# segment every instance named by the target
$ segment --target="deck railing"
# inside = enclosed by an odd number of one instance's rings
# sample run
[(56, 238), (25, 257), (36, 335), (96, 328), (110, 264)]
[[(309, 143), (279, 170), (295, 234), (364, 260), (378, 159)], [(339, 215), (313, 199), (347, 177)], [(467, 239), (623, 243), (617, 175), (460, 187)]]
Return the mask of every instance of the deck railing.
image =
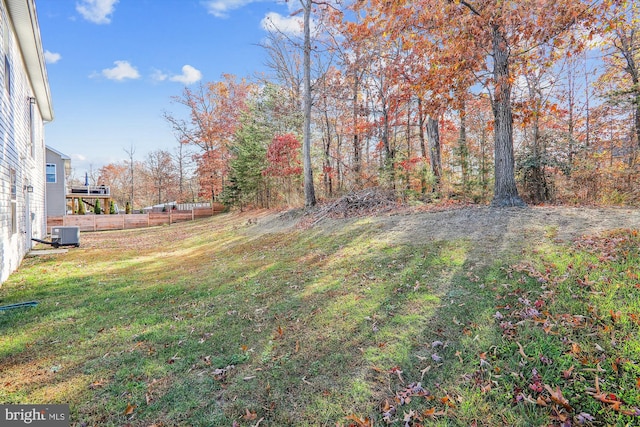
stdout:
[(102, 185), (96, 186), (88, 185), (90, 186), (70, 186), (67, 190), (67, 194), (72, 195), (78, 195), (101, 196), (106, 196), (110, 195), (110, 187)]

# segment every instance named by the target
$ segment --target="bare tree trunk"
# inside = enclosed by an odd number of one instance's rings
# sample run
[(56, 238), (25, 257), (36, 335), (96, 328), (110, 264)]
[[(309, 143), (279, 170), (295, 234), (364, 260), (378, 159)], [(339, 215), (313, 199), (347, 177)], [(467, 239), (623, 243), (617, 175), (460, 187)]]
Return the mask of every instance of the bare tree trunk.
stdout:
[(640, 81), (636, 72), (633, 81), (635, 90), (634, 99), (635, 110), (634, 111), (634, 124), (635, 136), (636, 140), (632, 152), (632, 167), (637, 157), (637, 152), (640, 148)]
[(425, 121), (426, 117), (425, 117), (423, 109), (422, 98), (418, 97), (417, 101), (418, 109), (418, 118), (419, 140), (422, 160), (423, 160), (422, 166), (421, 181), (421, 193), (426, 194), (427, 181), (426, 180), (426, 167), (424, 162), (426, 162), (427, 154), (425, 140), (425, 135), (424, 131)]
[(495, 124), (495, 145), (494, 149), (495, 161), (494, 173), (495, 177), (494, 196), (491, 205), (495, 207), (522, 207), (527, 206), (519, 196), (516, 188), (513, 143), (513, 123), (512, 108), (510, 99), (512, 86), (509, 68), (509, 50), (508, 43), (498, 26), (494, 24), (492, 29), (495, 90), (492, 102)]
[(353, 168), (355, 179), (355, 183), (356, 187), (360, 187), (361, 183), (361, 174), (360, 143), (358, 130), (359, 104), (358, 106), (359, 77), (356, 70), (356, 75), (354, 76), (353, 99), (353, 124), (354, 128), (353, 135)]
[(127, 154), (129, 158), (130, 180), (130, 194), (129, 196), (132, 210), (134, 206), (134, 161), (133, 156), (135, 152), (135, 148), (132, 144), (129, 149), (124, 150), (126, 154)]
[(429, 115), (427, 118), (427, 125), (426, 127), (430, 158), (430, 164), (432, 173), (435, 179), (434, 192), (439, 188), (441, 180), (442, 174), (441, 152), (441, 148), (439, 132), (439, 124), (437, 119), (435, 119)]
[(481, 156), (481, 174), (482, 196), (483, 200), (485, 200), (488, 192), (488, 170), (487, 166), (486, 143), (486, 130), (484, 126), (482, 126), (480, 142)]
[(395, 188), (395, 167), (394, 163), (395, 159), (395, 152), (391, 145), (390, 134), (390, 129), (389, 107), (386, 102), (386, 100), (382, 100), (382, 117), (383, 115), (382, 133), (381, 137), (384, 149), (384, 158), (382, 164), (383, 169), (388, 173), (388, 180), (391, 188)]
[(304, 118), (303, 141), (303, 162), (305, 207), (315, 207), (316, 201), (310, 152), (311, 148), (311, 108), (312, 104), (311, 87), (311, 49), (310, 26), (310, 17), (312, 5), (312, 0), (300, 0), (304, 9), (304, 58), (303, 62), (304, 74)]
[(466, 113), (465, 104), (463, 101), (460, 111), (460, 124), (458, 146), (462, 178), (462, 183), (463, 193), (466, 197), (469, 189), (469, 151), (467, 143), (466, 130)]
[(328, 108), (325, 102), (324, 109), (324, 117), (326, 129), (326, 135), (324, 139), (324, 149), (323, 170), (325, 189), (325, 194), (331, 196), (333, 192), (331, 158), (330, 154), (332, 140), (331, 131), (331, 123), (328, 114)]

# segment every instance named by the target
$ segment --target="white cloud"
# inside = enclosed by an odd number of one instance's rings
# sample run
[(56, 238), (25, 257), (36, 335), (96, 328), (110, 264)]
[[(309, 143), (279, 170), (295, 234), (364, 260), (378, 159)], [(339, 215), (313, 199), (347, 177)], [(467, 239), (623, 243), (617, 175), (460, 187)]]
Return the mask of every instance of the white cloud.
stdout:
[(267, 31), (276, 31), (291, 35), (300, 35), (303, 30), (303, 18), (300, 16), (292, 16), (286, 17), (274, 12), (270, 12), (261, 20), (261, 28)]
[(140, 78), (140, 75), (135, 67), (134, 67), (127, 61), (114, 61), (115, 67), (107, 69), (102, 70), (101, 75), (105, 77), (110, 80), (123, 81), (127, 79), (136, 79)]
[(154, 70), (151, 76), (152, 80), (156, 81), (157, 82), (161, 82), (167, 80), (168, 76), (168, 75), (160, 70)]
[(169, 78), (170, 81), (178, 82), (182, 83), (186, 85), (192, 84), (201, 80), (202, 78), (202, 73), (195, 68), (189, 65), (184, 65), (182, 68), (182, 75), (175, 75)]
[(262, 0), (208, 0), (203, 3), (208, 13), (215, 16), (219, 18), (225, 18), (229, 16), (229, 12), (233, 10), (238, 9), (244, 6)]
[(81, 0), (81, 2), (76, 4), (76, 10), (88, 21), (98, 24), (107, 24), (111, 22), (111, 18), (110, 15), (114, 12), (115, 6), (120, 0)]
[(59, 53), (54, 53), (47, 50), (46, 49), (44, 53), (45, 61), (46, 63), (53, 64), (57, 63), (62, 57)]

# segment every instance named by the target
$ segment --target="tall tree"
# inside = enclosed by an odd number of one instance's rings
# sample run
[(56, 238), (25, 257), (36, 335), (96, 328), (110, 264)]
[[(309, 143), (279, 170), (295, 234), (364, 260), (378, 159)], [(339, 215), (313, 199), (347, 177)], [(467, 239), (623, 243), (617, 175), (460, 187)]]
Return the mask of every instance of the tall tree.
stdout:
[(311, 112), (312, 104), (311, 81), (311, 13), (314, 2), (311, 0), (300, 0), (303, 10), (304, 41), (303, 52), (303, 87), (304, 107), (303, 144), (302, 142), (303, 160), (304, 190), (306, 207), (312, 207), (316, 205), (316, 200), (311, 161)]
[(214, 200), (226, 184), (229, 171), (228, 165), (230, 158), (228, 148), (238, 128), (241, 114), (247, 109), (247, 101), (253, 87), (243, 79), (239, 81), (232, 74), (224, 74), (221, 81), (202, 84), (195, 90), (185, 87), (182, 96), (177, 96), (172, 99), (187, 108), (189, 116), (189, 121), (170, 113), (165, 113), (164, 117), (171, 125), (180, 143), (193, 145), (200, 148), (198, 156), (198, 172), (203, 174), (200, 178), (207, 185), (207, 194)]
[(129, 199), (130, 204), (133, 208), (135, 202), (134, 198), (135, 190), (134, 182), (135, 160), (134, 162), (135, 147), (132, 145), (130, 145), (129, 149), (124, 149), (124, 150), (128, 157), (129, 179), (130, 190)]
[(149, 186), (157, 196), (155, 200), (158, 205), (164, 202), (175, 201), (179, 193), (178, 170), (173, 160), (173, 156), (168, 152), (164, 150), (155, 150), (148, 153), (145, 163), (145, 171), (149, 182)]
[(129, 189), (130, 176), (129, 167), (126, 162), (121, 163), (114, 163), (108, 164), (100, 168), (98, 182), (102, 183), (110, 188), (110, 194), (114, 200), (118, 203), (120, 207), (124, 207), (126, 203), (130, 200), (130, 187)]
[(632, 165), (635, 161), (636, 153), (640, 147), (640, 7), (636, 1), (625, 0), (619, 8), (612, 9), (603, 24), (611, 29), (606, 35), (607, 44), (605, 48), (609, 54), (605, 58), (608, 69), (601, 79), (608, 79), (611, 87), (613, 86), (607, 95), (611, 102), (618, 104), (627, 105), (631, 109), (633, 136), (635, 143), (630, 161)]
[[(565, 36), (567, 29), (589, 19), (593, 8), (592, 2), (577, 0), (450, 0), (399, 0), (392, 2), (381, 0), (370, 0), (369, 4), (374, 12), (371, 16), (371, 23), (383, 27), (385, 35), (401, 38), (405, 47), (429, 51), (430, 69), (437, 71), (439, 83), (445, 77), (451, 82), (464, 73), (473, 72), (476, 79), (490, 95), (494, 119), (494, 138), (495, 176), (493, 206), (524, 206), (518, 194), (514, 172), (512, 89), (516, 76), (528, 67), (531, 58), (527, 54), (531, 48), (541, 44), (559, 46), (575, 40)], [(450, 85), (434, 89), (441, 93), (452, 90)]]

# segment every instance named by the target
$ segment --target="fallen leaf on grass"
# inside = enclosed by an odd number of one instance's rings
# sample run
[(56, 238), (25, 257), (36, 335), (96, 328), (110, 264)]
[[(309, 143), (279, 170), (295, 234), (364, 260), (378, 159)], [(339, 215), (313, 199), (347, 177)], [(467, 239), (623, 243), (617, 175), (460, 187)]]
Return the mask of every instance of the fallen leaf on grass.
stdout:
[(277, 338), (282, 338), (284, 334), (284, 329), (279, 325), (274, 336), (274, 338), (279, 339)]
[(619, 311), (614, 312), (613, 310), (610, 310), (611, 320), (612, 318), (613, 323), (615, 323), (619, 321), (621, 317), (621, 312)]
[(255, 420), (257, 417), (257, 413), (249, 411), (249, 409), (245, 409), (245, 413), (242, 417), (243, 419), (248, 421)]
[(431, 365), (427, 366), (427, 367), (420, 371), (421, 373), (421, 382), (423, 379), (425, 374), (429, 372), (431, 369)]
[(564, 379), (570, 379), (572, 375), (572, 373), (575, 368), (576, 367), (572, 365), (570, 368), (564, 371), (563, 371), (562, 375)]
[(455, 404), (454, 404), (449, 396), (450, 395), (445, 395), (444, 397), (440, 398), (441, 403), (450, 407), (453, 408), (455, 407)]
[(525, 359), (529, 360), (533, 360), (533, 358), (526, 355), (526, 354), (522, 345), (518, 342), (516, 342), (517, 345), (519, 349), (519, 354), (523, 356)]
[(133, 414), (133, 413), (137, 406), (132, 404), (128, 403), (126, 408), (124, 412), (124, 415), (127, 416)]
[(594, 417), (588, 413), (582, 412), (576, 416), (576, 421), (581, 425), (587, 423), (585, 422), (590, 422), (594, 421)]
[(444, 411), (436, 411), (435, 408), (430, 408), (423, 411), (422, 410), (422, 415), (426, 417), (435, 417), (444, 415)]
[(552, 401), (563, 406), (566, 410), (570, 411), (574, 410), (569, 403), (569, 402), (562, 394), (562, 392), (558, 386), (554, 390), (547, 384), (545, 384), (545, 388), (549, 393)]
[(395, 415), (396, 409), (395, 407), (389, 404), (388, 400), (385, 400), (385, 401), (384, 405), (382, 409), (383, 419), (386, 423), (391, 423), (394, 415)]
[(403, 371), (400, 369), (401, 368), (397, 366), (390, 369), (391, 374), (392, 373), (395, 373), (398, 377), (401, 383), (404, 384), (404, 380), (402, 376)]
[(351, 427), (372, 427), (374, 426), (373, 421), (368, 418), (363, 419), (357, 416), (352, 414), (352, 415), (347, 416), (346, 419), (353, 422), (350, 426)]
[(104, 386), (104, 383), (101, 379), (100, 381), (96, 381), (89, 385), (89, 389), (94, 390), (100, 388)]
[(403, 420), (405, 423), (405, 425), (409, 425), (409, 422), (413, 421), (413, 417), (414, 418), (416, 414), (415, 414), (414, 410), (411, 409), (408, 413), (404, 412)]

